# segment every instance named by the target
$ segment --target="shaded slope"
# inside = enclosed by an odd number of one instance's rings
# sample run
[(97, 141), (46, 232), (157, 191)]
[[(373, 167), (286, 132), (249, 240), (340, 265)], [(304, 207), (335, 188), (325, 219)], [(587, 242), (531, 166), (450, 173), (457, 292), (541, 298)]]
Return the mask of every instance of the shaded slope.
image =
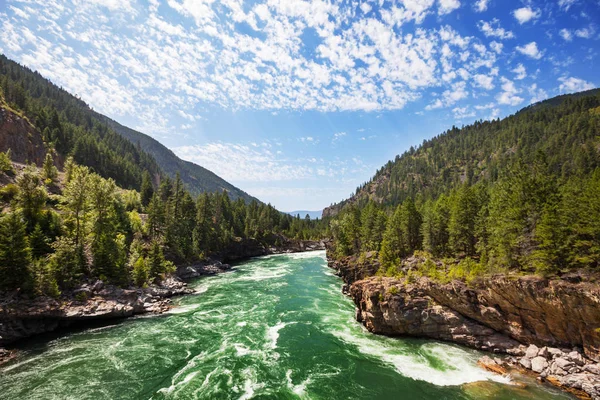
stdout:
[(230, 195), (233, 200), (241, 198), (248, 202), (255, 199), (245, 192), (229, 183), (212, 172), (194, 163), (183, 160), (178, 157), (169, 149), (156, 140), (149, 136), (124, 126), (113, 120), (103, 115), (97, 114), (98, 118), (105, 122), (118, 133), (133, 143), (140, 146), (142, 150), (153, 156), (163, 171), (173, 179), (178, 171), (182, 179), (192, 193), (197, 194), (205, 192), (214, 192), (226, 190)]

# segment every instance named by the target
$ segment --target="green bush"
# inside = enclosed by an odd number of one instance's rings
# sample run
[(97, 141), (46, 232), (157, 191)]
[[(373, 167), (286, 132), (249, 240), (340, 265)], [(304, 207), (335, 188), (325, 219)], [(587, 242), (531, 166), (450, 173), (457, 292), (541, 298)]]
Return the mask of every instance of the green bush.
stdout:
[(392, 286), (388, 288), (387, 292), (392, 295), (396, 295), (400, 292), (399, 291), (398, 287), (394, 286)]
[(18, 186), (14, 184), (8, 184), (0, 189), (0, 201), (7, 203), (11, 202), (14, 198), (15, 199), (19, 192)]
[(13, 174), (16, 172), (15, 171), (12, 164), (10, 154), (10, 150), (6, 151), (8, 152), (0, 152), (0, 171), (1, 171), (7, 174)]

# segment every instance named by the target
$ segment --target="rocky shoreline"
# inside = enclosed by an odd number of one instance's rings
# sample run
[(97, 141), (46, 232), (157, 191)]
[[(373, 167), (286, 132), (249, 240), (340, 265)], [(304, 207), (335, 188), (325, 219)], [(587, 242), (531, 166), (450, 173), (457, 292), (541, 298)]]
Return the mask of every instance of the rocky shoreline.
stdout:
[[(158, 284), (143, 288), (129, 288), (125, 289), (110, 285), (106, 285), (101, 281), (88, 282), (76, 289), (62, 294), (60, 298), (39, 297), (31, 298), (16, 292), (0, 297), (0, 365), (13, 359), (16, 352), (5, 347), (27, 338), (77, 324), (126, 318), (136, 315), (150, 313), (158, 314), (168, 311), (172, 305), (171, 297), (194, 293), (187, 286), (186, 282), (202, 276), (212, 275), (230, 270), (231, 266), (218, 260), (210, 260), (205, 262), (178, 266), (174, 275), (169, 277)], [(229, 260), (238, 260), (270, 254), (283, 254), (324, 249), (324, 242), (302, 241), (289, 241), (279, 247), (266, 247), (252, 243), (241, 243), (240, 248), (229, 257), (223, 258)]]
[(498, 275), (489, 277), (471, 286), (459, 281), (442, 284), (423, 277), (412, 280), (373, 276), (379, 267), (376, 254), (372, 253), (361, 259), (352, 257), (328, 263), (345, 280), (344, 292), (352, 297), (357, 307), (356, 317), (370, 332), (391, 336), (414, 336), (446, 341), (506, 356), (481, 361), (488, 369), (497, 372), (520, 368), (536, 373), (540, 379), (561, 387), (583, 398), (600, 399), (600, 336), (596, 328), (600, 327), (600, 286), (575, 276), (551, 280), (533, 276), (517, 277)]

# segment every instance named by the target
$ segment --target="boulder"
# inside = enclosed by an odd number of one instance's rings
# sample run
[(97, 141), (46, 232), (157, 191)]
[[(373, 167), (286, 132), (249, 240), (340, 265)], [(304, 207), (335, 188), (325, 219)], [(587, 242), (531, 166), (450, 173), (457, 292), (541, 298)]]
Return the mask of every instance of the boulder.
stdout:
[(531, 344), (527, 349), (526, 352), (525, 357), (531, 359), (535, 358), (538, 354), (540, 350), (535, 344)]
[(571, 361), (561, 357), (554, 359), (554, 363), (560, 368), (563, 369), (567, 369), (575, 365), (574, 364), (572, 361)]
[(545, 370), (548, 366), (548, 362), (545, 358), (540, 356), (537, 356), (531, 360), (531, 369), (535, 372), (540, 373)]
[(520, 359), (519, 362), (523, 367), (527, 369), (531, 369), (532, 367), (532, 363), (531, 359), (524, 357)]

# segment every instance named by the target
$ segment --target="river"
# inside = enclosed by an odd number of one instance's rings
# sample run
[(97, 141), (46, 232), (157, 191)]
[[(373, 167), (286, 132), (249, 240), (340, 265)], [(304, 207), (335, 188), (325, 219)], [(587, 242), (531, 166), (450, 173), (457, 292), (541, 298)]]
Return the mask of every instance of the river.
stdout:
[(176, 299), (176, 307), (165, 315), (133, 318), (108, 327), (94, 328), (55, 337), (34, 340), (22, 345), (23, 354), (0, 370), (0, 399), (252, 399), (436, 399), (567, 399), (572, 398), (552, 388), (538, 385), (530, 378), (525, 389), (518, 387), (505, 378), (491, 374), (475, 366), (480, 353), (448, 344), (424, 340), (388, 338), (370, 334), (354, 320), (354, 304), (341, 293), (341, 280), (327, 268), (324, 251), (256, 258), (236, 266), (231, 272), (200, 279), (191, 284), (197, 293)]

